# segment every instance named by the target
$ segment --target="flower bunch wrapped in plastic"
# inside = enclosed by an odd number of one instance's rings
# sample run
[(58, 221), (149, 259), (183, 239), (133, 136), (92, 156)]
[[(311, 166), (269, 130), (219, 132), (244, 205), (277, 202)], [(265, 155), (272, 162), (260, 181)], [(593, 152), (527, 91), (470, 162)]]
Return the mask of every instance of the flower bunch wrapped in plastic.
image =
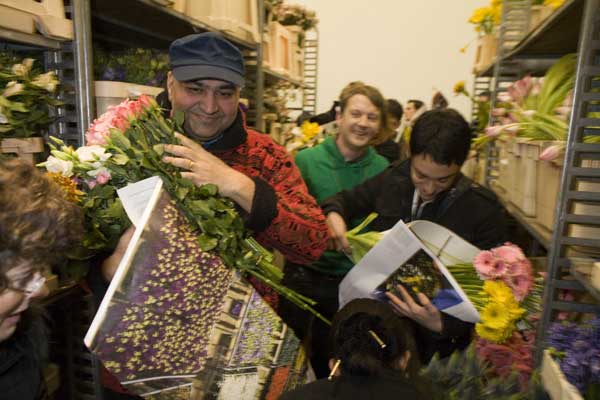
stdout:
[(217, 253), (227, 266), (238, 269), (247, 276), (254, 276), (300, 307), (329, 322), (311, 307), (315, 302), (281, 285), (282, 271), (272, 264), (273, 256), (251, 237), (231, 200), (220, 196), (216, 186), (209, 184), (198, 187), (188, 180), (183, 178), (178, 168), (162, 161), (164, 144), (179, 144), (174, 133), (182, 130), (183, 114), (179, 113), (172, 120), (163, 118), (161, 109), (152, 98), (143, 95), (137, 100), (126, 100), (117, 106), (109, 107), (108, 111), (93, 122), (86, 134), (87, 145), (76, 150), (55, 139), (59, 147), (55, 147), (50, 158), (43, 164), (49, 172), (58, 173), (73, 180), (85, 194), (81, 200), (86, 216), (88, 235), (84, 240), (84, 247), (89, 250), (112, 251), (122, 232), (131, 225), (116, 194), (116, 189), (152, 176), (158, 176), (162, 179), (164, 187), (177, 202), (180, 209), (197, 231), (198, 242), (204, 251)]

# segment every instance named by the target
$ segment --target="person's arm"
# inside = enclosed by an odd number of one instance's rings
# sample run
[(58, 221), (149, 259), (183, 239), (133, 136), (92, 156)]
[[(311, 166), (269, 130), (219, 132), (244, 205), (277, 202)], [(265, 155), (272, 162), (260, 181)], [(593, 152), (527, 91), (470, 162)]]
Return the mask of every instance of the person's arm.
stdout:
[(288, 261), (299, 264), (306, 264), (316, 261), (327, 248), (329, 239), (329, 235), (324, 216), (315, 199), (310, 195), (297, 167), (291, 158), (282, 147), (276, 145), (270, 153), (263, 152), (261, 178), (254, 178), (261, 181), (261, 188), (256, 191), (271, 192), (263, 201), (256, 201), (261, 207), (251, 211), (249, 218), (257, 220), (257, 215), (265, 214), (261, 219), (264, 225), (267, 217), (265, 206), (274, 207), (275, 212), (269, 223), (261, 230), (255, 229), (257, 239), (267, 247), (275, 248), (283, 254)]

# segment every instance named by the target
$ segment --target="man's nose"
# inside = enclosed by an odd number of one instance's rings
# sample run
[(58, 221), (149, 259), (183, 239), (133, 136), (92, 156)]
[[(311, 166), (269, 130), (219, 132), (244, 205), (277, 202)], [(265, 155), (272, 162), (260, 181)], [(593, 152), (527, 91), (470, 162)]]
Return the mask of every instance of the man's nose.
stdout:
[(200, 99), (200, 104), (202, 111), (208, 114), (213, 114), (217, 112), (218, 110), (218, 103), (214, 93), (215, 92), (209, 91)]

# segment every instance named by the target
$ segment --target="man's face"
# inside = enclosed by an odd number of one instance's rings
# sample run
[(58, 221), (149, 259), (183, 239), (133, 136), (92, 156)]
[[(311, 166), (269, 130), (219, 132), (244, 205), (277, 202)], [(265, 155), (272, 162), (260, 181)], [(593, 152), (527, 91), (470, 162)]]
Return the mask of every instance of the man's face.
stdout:
[(415, 156), (411, 157), (411, 179), (420, 196), (423, 201), (429, 201), (434, 199), (438, 194), (451, 188), (455, 182), (461, 167), (453, 163), (450, 166), (436, 163), (429, 155), (420, 154)]
[(373, 137), (377, 134), (380, 128), (381, 118), (380, 110), (364, 95), (357, 94), (351, 97), (348, 101), (344, 110), (337, 116), (336, 120), (339, 130), (337, 141), (348, 148), (355, 151), (365, 148)]
[(415, 113), (416, 111), (416, 109), (414, 103), (410, 102), (408, 102), (405, 107), (403, 116), (405, 120), (410, 121)]
[(389, 116), (388, 117), (388, 124), (391, 130), (392, 129), (393, 131), (397, 131), (401, 124), (401, 121), (395, 117)]
[(184, 126), (186, 133), (201, 141), (209, 139), (221, 133), (232, 124), (236, 117), (238, 110), (238, 105), (240, 94), (240, 88), (231, 83), (218, 80), (179, 81), (169, 72), (168, 79), (168, 94), (174, 111), (182, 111), (186, 114)]

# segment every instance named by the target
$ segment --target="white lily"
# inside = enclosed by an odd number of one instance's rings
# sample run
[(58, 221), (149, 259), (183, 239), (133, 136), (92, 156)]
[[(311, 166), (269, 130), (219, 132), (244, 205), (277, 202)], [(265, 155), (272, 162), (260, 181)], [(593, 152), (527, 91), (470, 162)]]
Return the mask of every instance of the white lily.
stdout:
[(24, 88), (24, 85), (15, 81), (10, 81), (6, 86), (6, 87), (2, 95), (3, 96), (7, 98), (11, 96), (17, 95), (23, 92)]
[(55, 91), (57, 86), (59, 82), (55, 75), (53, 71), (49, 71), (49, 72), (39, 75), (30, 83), (36, 86), (42, 88), (51, 93)]

